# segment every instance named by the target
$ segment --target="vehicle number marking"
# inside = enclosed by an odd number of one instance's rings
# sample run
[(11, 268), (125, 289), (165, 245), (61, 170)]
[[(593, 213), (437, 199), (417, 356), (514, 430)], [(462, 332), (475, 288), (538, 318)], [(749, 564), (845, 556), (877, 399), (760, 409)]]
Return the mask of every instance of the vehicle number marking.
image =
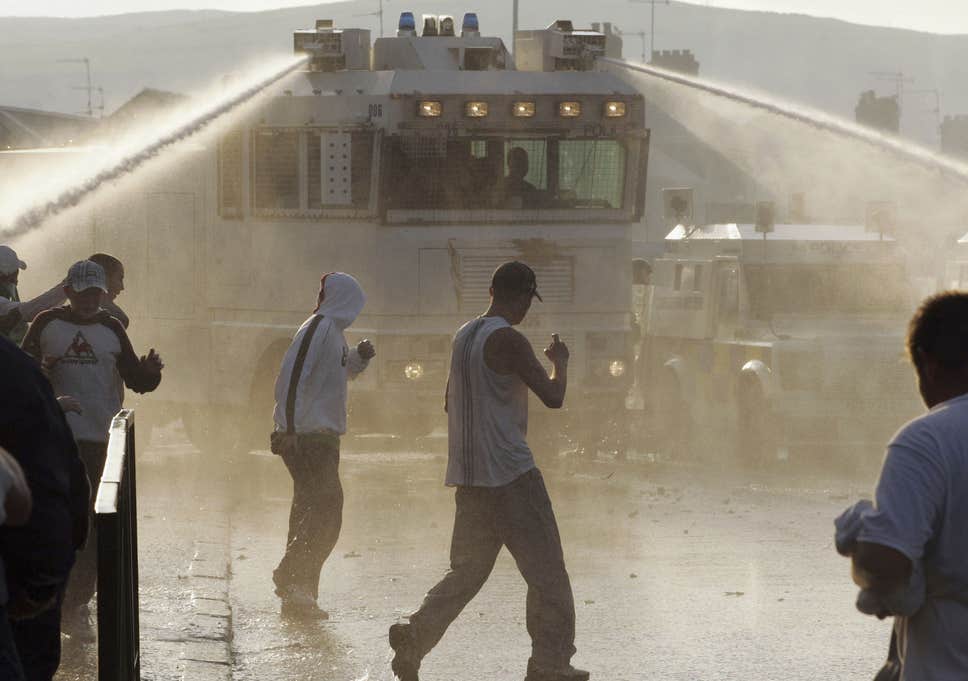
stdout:
[(383, 108), (382, 104), (377, 103), (375, 104), (369, 104), (368, 110), (369, 118), (383, 118)]

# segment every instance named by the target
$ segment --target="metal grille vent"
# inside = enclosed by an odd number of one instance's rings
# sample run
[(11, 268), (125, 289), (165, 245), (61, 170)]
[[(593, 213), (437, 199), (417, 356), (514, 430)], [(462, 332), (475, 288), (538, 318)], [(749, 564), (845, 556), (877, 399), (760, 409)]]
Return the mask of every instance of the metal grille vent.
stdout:
[[(485, 309), (489, 301), (489, 291), (492, 274), (499, 265), (513, 259), (515, 256), (485, 255), (460, 255), (462, 302), (463, 309), (472, 311)], [(557, 256), (539, 264), (530, 264), (535, 272), (539, 291), (545, 304), (570, 304), (574, 302), (574, 259), (568, 256)]]

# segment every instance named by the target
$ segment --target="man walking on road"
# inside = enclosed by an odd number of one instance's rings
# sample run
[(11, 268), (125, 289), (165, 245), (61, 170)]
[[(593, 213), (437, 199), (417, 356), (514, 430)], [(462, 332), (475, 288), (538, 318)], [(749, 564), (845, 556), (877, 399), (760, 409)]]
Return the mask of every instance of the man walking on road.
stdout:
[(282, 615), (310, 619), (328, 619), (328, 613), (317, 606), (318, 588), (321, 568), (337, 543), (342, 523), (343, 493), (339, 477), (340, 438), (346, 431), (347, 382), (361, 373), (376, 354), (371, 342), (363, 339), (352, 351), (347, 346), (343, 333), (358, 317), (365, 303), (365, 296), (356, 278), (336, 271), (322, 277), (315, 313), (302, 324), (284, 358), (275, 386), (274, 432), (271, 439), (272, 451), (281, 456), (293, 480), (293, 496), (285, 554), (273, 574), (276, 594), (282, 599)]
[[(96, 490), (104, 466), (110, 423), (121, 407), (121, 392), (118, 387), (121, 380), (130, 389), (140, 393), (152, 392), (160, 383), (163, 364), (153, 348), (145, 357), (136, 356), (122, 323), (101, 308), (102, 297), (107, 291), (107, 280), (103, 267), (86, 259), (71, 266), (64, 291), (69, 301), (69, 305), (42, 312), (32, 323), (23, 341), (23, 349), (37, 359), (47, 370), (56, 394), (74, 397), (80, 409), (66, 415), (82, 458), (92, 489)], [(89, 626), (87, 603), (95, 593), (97, 576), (96, 543), (92, 526), (92, 536), (78, 556), (66, 597), (64, 609), (69, 624), (82, 634)]]
[(557, 523), (545, 485), (526, 441), (529, 387), (549, 408), (561, 408), (565, 397), (569, 351), (556, 335), (544, 353), (554, 366), (550, 377), (537, 359), (527, 338), (512, 327), (523, 321), (535, 296), (540, 302), (534, 271), (519, 261), (502, 264), (492, 275), (491, 305), (484, 315), (463, 325), (455, 336), (446, 396), (449, 451), (446, 484), (456, 487), (456, 513), (451, 545), (450, 570), (427, 595), (419, 610), (405, 623), (393, 624), (389, 632), (390, 645), (396, 651), (391, 668), (401, 681), (417, 681), (421, 660), (440, 640), (444, 632), (485, 583), (503, 546), (508, 548), (528, 586), (527, 627), (532, 640), (532, 654), (528, 664), (527, 681), (585, 681), (589, 674), (570, 665), (574, 653), (575, 613), (570, 581), (566, 571)]
[[(954, 681), (968, 678), (968, 517), (968, 292), (946, 292), (927, 299), (913, 317), (909, 326), (908, 351), (916, 371), (920, 393), (930, 411), (904, 426), (889, 444), (873, 501), (860, 514), (854, 543), (845, 552), (851, 555), (854, 580), (865, 592), (865, 599), (882, 605), (870, 611), (881, 617), (895, 615), (895, 648), (901, 666), (901, 681)], [(918, 602), (910, 603), (912, 593)]]

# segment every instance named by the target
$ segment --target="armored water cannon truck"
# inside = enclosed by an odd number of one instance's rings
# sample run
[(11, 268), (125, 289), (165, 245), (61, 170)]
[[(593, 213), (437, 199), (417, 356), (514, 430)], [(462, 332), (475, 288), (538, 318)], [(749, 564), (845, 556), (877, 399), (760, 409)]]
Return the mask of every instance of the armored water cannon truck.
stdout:
[(371, 41), (368, 30), (336, 27), (328, 20), (294, 33), (294, 51), (306, 61), (253, 102), (139, 171), (139, 182), (119, 182), (96, 207), (80, 206), (63, 229), (75, 246), (58, 257), (58, 267), (95, 250), (109, 250), (124, 261), (130, 284), (122, 299), (139, 342), (156, 345), (168, 360), (164, 388), (148, 397), (185, 422), (189, 435), (203, 446), (265, 447), (273, 406), (273, 381), (295, 330), (312, 309), (321, 274), (338, 269), (356, 275), (367, 294), (366, 308), (347, 334), (350, 344), (369, 336), (378, 355), (350, 389), (350, 431), (418, 435), (444, 423), (443, 403), (452, 335), (460, 324), (486, 310), (491, 272), (504, 260), (521, 259), (534, 268), (541, 296), (521, 327), (539, 353), (557, 332), (572, 350), (566, 417), (556, 416), (554, 433), (568, 420), (593, 441), (621, 431), (632, 363), (631, 239), (642, 215), (649, 140), (642, 95), (612, 75), (594, 71), (594, 57), (609, 46), (610, 34), (575, 29), (566, 21), (516, 35), (521, 60), (517, 66), (502, 39), (484, 34), (476, 15), (416, 17), (404, 11), (396, 35)]
[(648, 429), (656, 448), (675, 455), (688, 451), (723, 460), (733, 456), (752, 466), (789, 458), (812, 463), (837, 459), (851, 467), (877, 463), (893, 430), (920, 410), (911, 368), (905, 357), (904, 330), (916, 302), (906, 275), (904, 257), (894, 239), (855, 225), (774, 224), (764, 207), (759, 224), (676, 225), (666, 237), (667, 253), (654, 262), (651, 283), (642, 309), (644, 340), (638, 361), (637, 378), (644, 391)]

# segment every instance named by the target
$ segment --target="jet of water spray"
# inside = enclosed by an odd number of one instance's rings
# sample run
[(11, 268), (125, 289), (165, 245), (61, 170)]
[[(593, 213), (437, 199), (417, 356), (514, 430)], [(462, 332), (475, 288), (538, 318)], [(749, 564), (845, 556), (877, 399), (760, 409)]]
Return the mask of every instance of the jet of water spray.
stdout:
[(875, 131), (823, 112), (776, 100), (761, 94), (754, 94), (737, 88), (690, 76), (649, 65), (631, 62), (613, 58), (600, 58), (598, 62), (608, 67), (617, 67), (640, 73), (744, 104), (824, 130), (866, 143), (896, 155), (949, 178), (968, 184), (968, 165), (937, 154), (919, 145), (883, 135)]
[(48, 219), (76, 205), (107, 182), (117, 179), (133, 171), (167, 148), (197, 133), (218, 118), (247, 101), (304, 64), (309, 57), (300, 57), (288, 62), (284, 67), (268, 76), (229, 93), (204, 110), (171, 122), (163, 132), (152, 140), (123, 155), (120, 159), (77, 181), (61, 191), (54, 199), (32, 206), (15, 216), (9, 227), (0, 226), (0, 232), (6, 238), (19, 236), (38, 228)]

